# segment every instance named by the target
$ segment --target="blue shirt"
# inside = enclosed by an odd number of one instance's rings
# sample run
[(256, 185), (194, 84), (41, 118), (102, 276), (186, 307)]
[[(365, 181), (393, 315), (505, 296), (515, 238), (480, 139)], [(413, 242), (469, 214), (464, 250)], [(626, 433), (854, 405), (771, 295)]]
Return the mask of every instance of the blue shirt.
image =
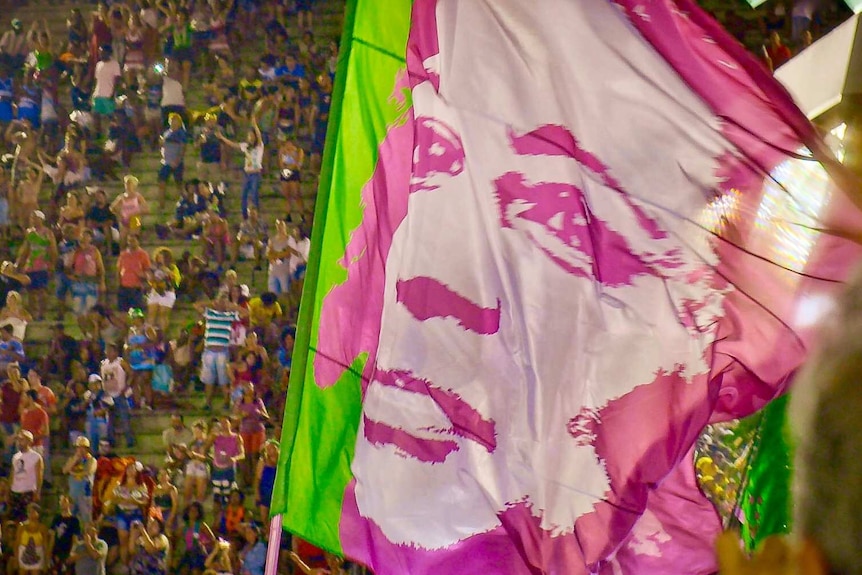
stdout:
[(7, 351), (16, 354), (24, 355), (24, 350), (23, 346), (21, 342), (15, 339), (10, 339), (12, 340), (6, 341), (0, 340), (0, 355), (5, 355)]
[(259, 541), (246, 553), (241, 571), (245, 575), (264, 575), (266, 562), (267, 548), (263, 542)]
[(188, 134), (185, 129), (181, 128), (177, 130), (168, 129), (163, 135), (164, 141), (162, 149), (162, 153), (163, 163), (173, 167), (178, 166), (183, 161), (185, 143), (188, 141)]

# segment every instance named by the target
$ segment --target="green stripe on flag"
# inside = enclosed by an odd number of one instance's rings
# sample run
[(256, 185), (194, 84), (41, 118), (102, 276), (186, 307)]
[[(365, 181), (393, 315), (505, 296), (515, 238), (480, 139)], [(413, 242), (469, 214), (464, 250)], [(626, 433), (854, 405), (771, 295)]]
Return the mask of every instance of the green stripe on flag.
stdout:
[(272, 514), (283, 514), (285, 527), (302, 538), (327, 550), (340, 554), (342, 550), (338, 533), (344, 491), (352, 476), (350, 471), (361, 410), (360, 374), (366, 358), (358, 358), (333, 387), (323, 390), (314, 383), (313, 354), (318, 342), (318, 323), (323, 299), (332, 287), (346, 281), (346, 270), (341, 263), (351, 233), (362, 221), (361, 190), (374, 172), (379, 144), (384, 140), (388, 127), (400, 115), (396, 103), (390, 100), (397, 74), (405, 68), (405, 53), (410, 24), (411, 0), (348, 0), (339, 60), (320, 179), (309, 259), (300, 311), (282, 434), (281, 451), (271, 509)]

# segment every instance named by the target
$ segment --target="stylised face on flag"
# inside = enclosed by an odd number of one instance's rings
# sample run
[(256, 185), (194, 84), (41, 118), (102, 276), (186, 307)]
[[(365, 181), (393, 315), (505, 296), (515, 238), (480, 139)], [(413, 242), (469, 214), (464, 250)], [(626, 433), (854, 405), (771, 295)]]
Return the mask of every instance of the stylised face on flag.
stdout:
[[(572, 540), (581, 517), (601, 527), (581, 551), (591, 562), (606, 556), (645, 507), (645, 480), (660, 480), (684, 453), (643, 456), (669, 431), (691, 435), (695, 429), (680, 429), (709, 412), (697, 401), (707, 394), (708, 354), (722, 310), (723, 286), (710, 267), (717, 262), (706, 233), (699, 227), (663, 213), (637, 197), (660, 197), (693, 221), (705, 207), (703, 189), (717, 186), (717, 163), (702, 160), (705, 151), (714, 160), (725, 152), (715, 119), (645, 44), (629, 44), (626, 54), (601, 53), (595, 34), (575, 34), (571, 52), (603, 55), (580, 66), (614, 70), (637, 58), (677, 90), (659, 94), (650, 80), (629, 88), (652, 92), (654, 108), (672, 110), (684, 101), (695, 133), (684, 133), (672, 113), (657, 121), (653, 110), (619, 108), (600, 130), (575, 136), (579, 118), (560, 105), (539, 106), (532, 115), (513, 107), (513, 90), (528, 86), (539, 96), (557, 80), (578, 93), (579, 77), (538, 76), (516, 66), (505, 80), (485, 74), (479, 62), (447, 60), (446, 47), (425, 56), (423, 70), (411, 70), (414, 84), (409, 210), (392, 235), (383, 288), (381, 328), (375, 366), (366, 393), (354, 468), (358, 513), (378, 526), (392, 543), (439, 550), (499, 529), (507, 519), (525, 523), (522, 528)], [(442, 1), (438, 6), (438, 37), (455, 42), (492, 42), (464, 52), (479, 54), (507, 47), (488, 11), (510, 18), (514, 5), (461, 6)], [(611, 129), (645, 123), (665, 149), (646, 170), (630, 161), (644, 150), (638, 141), (622, 146)], [(593, 14), (601, 9), (615, 16), (613, 7), (597, 1), (582, 26), (625, 26), (622, 19)], [(595, 99), (627, 97), (614, 86), (595, 86)], [(702, 148), (685, 167), (685, 177), (669, 180), (693, 146)], [(471, 21), (471, 34), (443, 27), (456, 13), (460, 22)], [(536, 14), (530, 23), (538, 30), (554, 26), (552, 16)], [(632, 409), (657, 409), (655, 420), (629, 416)], [(442, 485), (452, 485), (443, 501), (425, 496)], [(587, 8), (573, 8), (571, 23)], [(676, 400), (678, 414), (662, 402)], [(528, 335), (541, 332), (541, 343)]]
[[(706, 95), (709, 85), (729, 85), (716, 69), (733, 76), (739, 88), (724, 99), (730, 109), (761, 97), (743, 84), (744, 72), (707, 34), (688, 30), (688, 16), (672, 2), (547, 2), (553, 9), (530, 8), (517, 1), (416, 0), (407, 58), (412, 107), (389, 129), (375, 173), (362, 192), (364, 215), (342, 257), (347, 279), (327, 292), (322, 304), (313, 382), (328, 392), (349, 366), (365, 356), (361, 418), (338, 535), (347, 555), (367, 561), (382, 575), (444, 572), (451, 575), (615, 572), (666, 573), (683, 564), (699, 573), (714, 569), (710, 539), (720, 527), (717, 516), (696, 490), (691, 466), (679, 465), (717, 409), (743, 411), (769, 400), (801, 358), (785, 318), (796, 295), (784, 286), (765, 307), (759, 298), (776, 274), (752, 271), (764, 258), (744, 251), (766, 175), (786, 154), (775, 149), (800, 145), (794, 133), (753, 124), (746, 133)], [(665, 34), (682, 29), (715, 70), (671, 60), (650, 42), (651, 26)], [(698, 75), (699, 92), (678, 69)], [(758, 131), (778, 136), (765, 147)]]

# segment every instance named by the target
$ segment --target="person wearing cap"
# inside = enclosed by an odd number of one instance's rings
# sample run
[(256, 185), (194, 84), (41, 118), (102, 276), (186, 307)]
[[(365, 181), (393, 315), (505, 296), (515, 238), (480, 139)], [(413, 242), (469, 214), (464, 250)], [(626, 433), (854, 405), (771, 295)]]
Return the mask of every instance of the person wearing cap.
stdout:
[(109, 428), (110, 414), (113, 407), (113, 400), (102, 388), (102, 380), (100, 375), (96, 374), (91, 374), (88, 379), (88, 391), (85, 395), (85, 399), (87, 403), (87, 418), (85, 429), (91, 445), (98, 445), (100, 440), (109, 438)]
[(18, 452), (12, 458), (12, 480), (10, 489), (9, 512), (9, 520), (21, 522), (25, 520), (27, 506), (32, 502), (40, 500), (44, 468), (44, 463), (41, 455), (32, 448), (33, 442), (33, 435), (29, 431), (21, 430), (17, 435)]
[(54, 270), (57, 260), (57, 247), (55, 237), (45, 221), (45, 214), (39, 210), (35, 210), (30, 217), (30, 227), (26, 232), (24, 241), (19, 250), (17, 266), (27, 274), (31, 281), (28, 287), (28, 307), (35, 312), (36, 321), (44, 319), (46, 307), (47, 290), (50, 278), (50, 270)]
[(75, 513), (82, 521), (87, 522), (92, 521), (92, 487), (97, 465), (97, 461), (90, 452), (91, 447), (89, 439), (80, 435), (75, 441), (73, 454), (69, 457), (62, 468), (62, 472), (69, 477), (69, 495), (72, 501)]

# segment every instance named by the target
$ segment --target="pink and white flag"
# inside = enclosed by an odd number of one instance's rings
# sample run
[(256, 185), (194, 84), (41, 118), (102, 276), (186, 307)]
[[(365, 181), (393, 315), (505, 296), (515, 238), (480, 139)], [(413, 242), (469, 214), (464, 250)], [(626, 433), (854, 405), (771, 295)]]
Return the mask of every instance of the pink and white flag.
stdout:
[(315, 367), (318, 384), (331, 386), (360, 353), (368, 351), (362, 417), (340, 529), (345, 553), (371, 565), (378, 575), (705, 574), (716, 570), (711, 542), (721, 527), (717, 514), (696, 488), (690, 449), (706, 423), (749, 414), (785, 390), (790, 376), (805, 358), (817, 321), (860, 250), (844, 237), (860, 229), (859, 210), (835, 185), (819, 159), (830, 157), (806, 119), (764, 69), (689, 0), (415, 0), (403, 89), (411, 90), (412, 106), (382, 144), (377, 172), (364, 191), (366, 217), (346, 250), (347, 279), (324, 299)]

